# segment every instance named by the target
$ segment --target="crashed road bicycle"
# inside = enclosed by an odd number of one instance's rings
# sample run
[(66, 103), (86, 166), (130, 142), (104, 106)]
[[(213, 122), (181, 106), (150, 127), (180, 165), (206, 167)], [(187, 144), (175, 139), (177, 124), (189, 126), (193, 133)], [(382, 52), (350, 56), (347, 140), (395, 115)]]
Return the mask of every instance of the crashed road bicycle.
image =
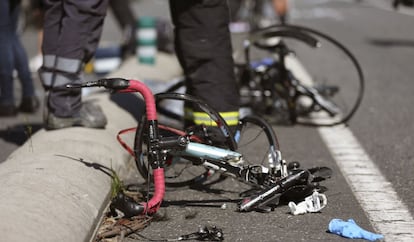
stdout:
[[(118, 139), (121, 143), (135, 159), (138, 170), (147, 181), (154, 184), (154, 191), (151, 198), (144, 202), (137, 202), (121, 193), (112, 200), (111, 208), (122, 212), (126, 217), (130, 217), (143, 214), (155, 214), (162, 203), (166, 186), (184, 186), (192, 184), (203, 184), (207, 182), (214, 182), (212, 173), (219, 173), (223, 176), (231, 176), (242, 182), (251, 185), (252, 189), (238, 204), (238, 211), (245, 212), (255, 210), (267, 210), (278, 205), (280, 197), (285, 194), (298, 195), (298, 199), (302, 199), (321, 187), (318, 183), (331, 176), (331, 170), (326, 167), (316, 167), (303, 170), (298, 162), (288, 163), (282, 158), (277, 137), (270, 125), (260, 118), (255, 116), (247, 116), (241, 119), (237, 128), (234, 132), (230, 130), (223, 118), (218, 113), (203, 102), (196, 98), (186, 94), (172, 93), (162, 93), (154, 95), (146, 85), (139, 81), (116, 78), (110, 78), (78, 84), (67, 85), (67, 88), (78, 88), (98, 86), (107, 88), (115, 92), (139, 92), (144, 99), (146, 111), (136, 128), (122, 130), (118, 135)], [(199, 106), (216, 124), (224, 138), (224, 142), (219, 145), (215, 145), (210, 136), (206, 126), (196, 126), (183, 130), (158, 123), (156, 101), (172, 100), (190, 102)], [(120, 138), (121, 134), (135, 129), (135, 142), (133, 150)], [(247, 148), (255, 149), (253, 155), (246, 151)], [(264, 151), (261, 155), (257, 152), (260, 148)], [(257, 145), (253, 143), (262, 138)]]
[[(340, 124), (346, 124), (353, 116), (361, 104), (364, 92), (364, 77), (362, 69), (355, 56), (342, 44), (333, 38), (318, 31), (306, 27), (291, 25), (275, 25), (249, 33), (243, 43), (245, 59), (244, 63), (237, 63), (235, 71), (238, 82), (241, 102), (241, 107), (249, 112), (264, 118), (270, 123), (291, 125), (298, 124), (314, 126), (332, 126)], [(315, 69), (317, 78), (310, 77), (302, 67), (296, 68), (302, 65), (295, 56), (298, 49), (309, 53), (307, 68), (311, 66)], [(185, 86), (183, 80), (176, 83), (166, 90), (166, 92), (176, 92)], [(330, 61), (334, 54), (337, 55), (334, 63), (323, 63), (315, 57), (321, 55), (323, 61)], [(159, 111), (168, 114), (172, 117), (178, 118), (160, 106)], [(258, 57), (253, 55), (258, 51), (265, 51)], [(333, 48), (330, 52), (320, 50), (325, 45), (325, 49)], [(347, 70), (345, 74), (337, 72), (341, 69)], [(325, 66), (331, 66), (326, 72)]]

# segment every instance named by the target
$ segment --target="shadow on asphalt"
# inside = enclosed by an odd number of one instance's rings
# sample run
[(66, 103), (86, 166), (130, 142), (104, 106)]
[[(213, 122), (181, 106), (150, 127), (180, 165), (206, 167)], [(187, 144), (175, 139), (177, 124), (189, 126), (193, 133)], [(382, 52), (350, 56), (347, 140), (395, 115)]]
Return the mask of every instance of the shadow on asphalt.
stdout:
[(187, 200), (167, 201), (163, 201), (162, 203), (162, 207), (176, 206), (183, 207), (183, 206), (188, 207), (207, 207), (220, 208), (225, 203), (238, 203), (242, 200), (240, 199), (205, 199), (201, 200)]
[(23, 145), (31, 136), (32, 135), (38, 131), (43, 128), (43, 123), (26, 123), (24, 124), (16, 124), (12, 126), (8, 126), (6, 129), (0, 130), (0, 138), (6, 141), (6, 142), (13, 143), (19, 146)]
[(145, 111), (145, 104), (143, 100), (138, 96), (134, 94), (130, 93), (115, 93), (117, 94), (112, 94), (110, 97), (111, 101), (115, 102), (119, 107), (125, 110), (131, 114), (138, 121), (140, 121), (142, 115)]
[[(180, 207), (184, 206), (193, 207), (221, 207), (223, 203), (237, 203), (241, 201), (241, 198), (237, 199), (219, 199), (187, 200), (176, 200), (174, 201), (170, 200), (166, 200), (162, 202), (162, 207), (174, 206), (178, 206)], [(187, 189), (205, 193), (212, 194), (239, 193), (239, 192), (222, 189), (216, 189), (210, 188), (210, 184), (205, 185), (203, 184), (192, 184), (194, 185), (179, 187), (172, 187), (166, 186), (166, 192), (173, 192), (176, 190)], [(154, 191), (154, 187), (152, 183), (148, 185), (149, 184), (145, 183), (131, 183), (126, 186), (128, 191), (137, 191), (145, 197), (147, 197), (150, 193), (149, 197), (152, 197)]]
[(381, 47), (414, 47), (414, 40), (396, 39), (369, 39), (368, 42), (369, 43), (372, 45), (378, 46)]

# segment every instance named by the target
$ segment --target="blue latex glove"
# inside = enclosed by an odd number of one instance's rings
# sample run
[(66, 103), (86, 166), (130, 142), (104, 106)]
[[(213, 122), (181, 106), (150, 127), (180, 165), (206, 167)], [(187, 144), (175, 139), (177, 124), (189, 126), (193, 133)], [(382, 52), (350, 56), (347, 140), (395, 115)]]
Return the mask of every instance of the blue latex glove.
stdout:
[(384, 238), (384, 236), (380, 234), (376, 234), (365, 230), (358, 226), (353, 219), (348, 219), (350, 220), (346, 221), (339, 219), (332, 219), (329, 224), (328, 229), (330, 233), (333, 233), (339, 235), (343, 237), (355, 239), (365, 239), (371, 241), (373, 241)]

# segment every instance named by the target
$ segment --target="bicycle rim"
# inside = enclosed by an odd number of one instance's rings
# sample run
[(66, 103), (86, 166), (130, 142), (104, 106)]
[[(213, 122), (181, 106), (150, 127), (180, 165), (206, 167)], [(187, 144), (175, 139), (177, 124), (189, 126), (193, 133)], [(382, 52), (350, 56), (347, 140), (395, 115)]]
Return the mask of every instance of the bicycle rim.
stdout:
[(238, 142), (238, 147), (237, 151), (242, 154), (247, 164), (243, 165), (260, 165), (267, 168), (271, 168), (274, 164), (273, 160), (276, 152), (280, 150), (279, 143), (276, 135), (273, 129), (269, 123), (264, 119), (258, 116), (253, 115), (249, 115), (241, 119), (236, 134), (236, 139)]

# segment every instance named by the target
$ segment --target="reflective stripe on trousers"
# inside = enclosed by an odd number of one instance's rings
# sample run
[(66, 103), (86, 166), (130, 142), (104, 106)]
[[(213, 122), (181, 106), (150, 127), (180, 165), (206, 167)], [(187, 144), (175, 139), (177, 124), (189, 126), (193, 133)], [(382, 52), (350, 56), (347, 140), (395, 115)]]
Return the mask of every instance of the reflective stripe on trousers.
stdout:
[[(203, 112), (195, 112), (190, 109), (186, 108), (185, 111), (185, 118), (186, 120), (190, 120), (194, 122), (194, 124), (199, 125), (203, 124), (207, 126), (217, 126), (216, 122), (210, 118), (210, 117), (207, 113)], [(234, 126), (238, 124), (239, 118), (239, 112), (237, 111), (231, 111), (229, 112), (219, 112), (220, 116), (226, 121), (227, 125), (232, 126)]]

